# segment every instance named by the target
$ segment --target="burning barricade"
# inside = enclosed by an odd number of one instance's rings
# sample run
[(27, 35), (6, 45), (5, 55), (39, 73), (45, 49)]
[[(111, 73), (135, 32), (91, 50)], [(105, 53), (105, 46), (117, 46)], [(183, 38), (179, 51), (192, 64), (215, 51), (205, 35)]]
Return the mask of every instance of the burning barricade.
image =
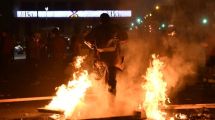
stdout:
[(143, 77), (143, 82), (138, 86), (143, 90), (142, 94), (136, 95), (143, 97), (141, 103), (136, 103), (137, 108), (133, 107), (132, 112), (136, 111), (134, 115), (127, 116), (117, 111), (121, 109), (126, 109), (125, 105), (130, 102), (126, 101), (123, 101), (124, 104), (119, 104), (121, 103), (107, 92), (107, 86), (104, 85), (104, 81), (95, 79), (96, 77), (88, 73), (88, 71), (83, 69), (81, 65), (86, 57), (77, 57), (76, 61), (74, 65), (77, 71), (73, 73), (73, 80), (70, 80), (66, 86), (64, 84), (57, 88), (56, 96), (52, 100), (49, 104), (44, 107), (44, 109), (40, 109), (40, 111), (45, 110), (50, 110), (49, 112), (55, 113), (51, 117), (58, 120), (71, 119), (95, 118), (98, 119), (123, 119), (136, 120), (140, 119), (157, 120), (184, 120), (195, 119), (199, 116), (201, 120), (203, 116), (206, 120), (206, 117), (211, 117), (204, 113), (200, 116), (200, 112), (197, 114), (187, 114), (182, 112), (184, 111), (172, 112), (179, 109), (176, 107), (183, 106), (183, 105), (176, 106), (172, 105), (167, 105), (167, 103), (170, 103), (167, 94), (167, 83), (164, 78), (163, 69), (165, 69), (165, 62), (161, 61), (159, 57), (154, 54), (152, 56), (152, 60), (149, 67), (147, 69), (146, 73)]

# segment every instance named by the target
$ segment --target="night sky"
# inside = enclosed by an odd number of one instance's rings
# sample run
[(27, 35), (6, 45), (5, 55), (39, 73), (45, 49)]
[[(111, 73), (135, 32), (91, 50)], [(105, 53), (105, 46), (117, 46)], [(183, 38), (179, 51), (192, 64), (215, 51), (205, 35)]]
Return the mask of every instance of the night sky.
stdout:
[[(146, 14), (156, 6), (154, 5), (161, 4), (171, 3), (174, 0), (113, 0), (115, 1), (109, 0), (63, 0), (0, 0), (0, 16), (6, 16), (4, 17), (13, 16), (13, 10), (31, 10), (38, 9), (43, 10), (47, 3), (48, 4), (50, 5), (49, 9), (52, 10), (73, 9), (98, 9), (108, 8), (113, 9), (129, 9), (133, 10), (134, 15), (141, 15)], [(36, 3), (40, 3), (37, 5), (32, 5), (32, 3), (34, 4)], [(70, 6), (66, 4), (69, 2), (70, 4)], [(25, 7), (20, 7), (20, 5), (24, 6)], [(54, 6), (53, 4), (54, 2)]]
[[(114, 0), (114, 2), (111, 0), (88, 0), (88, 2), (84, 0), (71, 0), (71, 1), (71, 3), (75, 3), (79, 2), (79, 4), (83, 4), (94, 5), (96, 6), (98, 3), (98, 6), (107, 6), (111, 4), (119, 6), (119, 8), (121, 7), (125, 7), (141, 9), (147, 10), (151, 8), (154, 4), (165, 1), (170, 1), (168, 0)], [(52, 4), (52, 2), (62, 2), (67, 1), (65, 2), (70, 2), (70, 1), (66, 0), (6, 0), (1, 0), (0, 3), (0, 10), (1, 12), (6, 11), (9, 9), (15, 4), (15, 6), (20, 4), (21, 3), (25, 3), (36, 2)], [(92, 1), (96, 1), (92, 3)]]

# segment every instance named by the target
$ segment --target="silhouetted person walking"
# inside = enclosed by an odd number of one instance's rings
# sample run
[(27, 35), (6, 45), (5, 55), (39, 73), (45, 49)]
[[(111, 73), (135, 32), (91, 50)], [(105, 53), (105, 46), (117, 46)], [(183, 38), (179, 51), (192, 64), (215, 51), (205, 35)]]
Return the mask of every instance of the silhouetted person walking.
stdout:
[(113, 94), (114, 96), (116, 93), (116, 74), (117, 70), (116, 61), (119, 62), (123, 62), (123, 59), (119, 60), (118, 61), (119, 51), (120, 53), (119, 43), (120, 39), (126, 39), (128, 33), (124, 33), (127, 35), (125, 35), (126, 37), (121, 37), (121, 32), (118, 25), (112, 23), (110, 17), (107, 13), (102, 13), (100, 16), (100, 24), (94, 28), (93, 28), (91, 32), (90, 32), (86, 35), (85, 40), (90, 42), (90, 43), (94, 44), (98, 53), (99, 59), (104, 62), (105, 62), (108, 68), (108, 73), (105, 81), (109, 86), (109, 92)]

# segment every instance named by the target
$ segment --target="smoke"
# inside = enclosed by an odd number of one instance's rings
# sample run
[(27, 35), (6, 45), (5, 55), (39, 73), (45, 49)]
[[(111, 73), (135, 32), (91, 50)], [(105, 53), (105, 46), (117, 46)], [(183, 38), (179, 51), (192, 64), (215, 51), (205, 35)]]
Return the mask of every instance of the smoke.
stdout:
[(199, 78), (202, 73), (201, 69), (202, 70), (205, 64), (206, 58), (205, 53), (202, 46), (198, 43), (193, 42), (189, 42), (189, 43), (183, 40), (179, 39), (173, 39), (174, 43), (172, 47), (171, 45), (172, 52), (173, 52), (171, 57), (163, 57), (163, 61), (165, 62), (164, 76), (166, 81), (167, 81), (168, 87), (170, 94), (176, 94), (187, 85), (187, 86), (190, 85), (195, 84), (199, 80), (202, 78)]
[[(201, 76), (203, 73), (204, 67), (206, 63), (206, 57), (205, 50), (206, 47), (202, 46), (202, 42), (197, 40), (194, 36), (199, 33), (185, 33), (189, 35), (188, 36), (176, 33), (176, 36), (162, 36), (157, 33), (150, 33), (148, 34), (140, 33), (137, 31), (129, 31), (129, 39), (126, 46), (124, 46), (123, 52), (125, 57), (124, 70), (118, 72), (117, 81), (117, 93), (115, 97), (111, 95), (108, 91), (108, 86), (101, 80), (99, 81), (94, 79), (93, 84), (93, 88), (91, 88), (87, 94), (85, 103), (80, 109), (83, 118), (95, 118), (108, 116), (127, 115), (131, 115), (133, 111), (138, 109), (139, 105), (144, 101), (144, 95), (145, 91), (143, 91), (142, 86), (145, 81), (142, 76), (146, 74), (146, 70), (150, 64), (151, 56), (154, 53), (160, 56), (160, 59), (164, 62), (165, 66), (163, 70), (164, 78), (167, 83), (168, 95), (172, 97), (172, 98), (176, 97), (178, 92), (188, 85), (192, 85), (201, 80)], [(210, 39), (206, 37), (205, 39), (209, 41), (207, 42), (213, 46), (214, 46), (213, 36), (211, 36)], [(180, 25), (184, 21), (178, 21)], [(208, 46), (208, 44), (205, 45)]]
[[(73, 113), (76, 117), (87, 118), (95, 118), (115, 116), (132, 115), (134, 111), (139, 109), (144, 101), (145, 93), (142, 87), (145, 81), (143, 77), (146, 73), (146, 71), (149, 66), (151, 59), (151, 55), (154, 53), (160, 56), (159, 58), (164, 62), (165, 66), (163, 70), (164, 78), (167, 83), (168, 95), (171, 95), (173, 97), (186, 85), (190, 85), (195, 83), (198, 79), (199, 70), (205, 65), (205, 53), (202, 46), (199, 42), (195, 42), (191, 41), (187, 42), (186, 38), (175, 37), (158, 37), (158, 34), (154, 34), (143, 37), (145, 38), (140, 37), (138, 32), (134, 31), (135, 32), (129, 32), (129, 39), (126, 45), (122, 47), (125, 58), (124, 69), (123, 71), (119, 71), (117, 77), (117, 92), (116, 96), (112, 96), (108, 91), (108, 85), (102, 80), (97, 80), (95, 74), (91, 73), (90, 78), (92, 81), (93, 87), (90, 88), (86, 94), (85, 99), (82, 105), (78, 107), (75, 113)], [(156, 39), (160, 38), (159, 41)]]
[[(208, 53), (212, 53), (215, 44), (214, 40), (215, 37), (211, 31), (213, 31), (210, 26), (201, 26), (197, 18), (190, 17), (190, 10), (193, 11), (188, 7), (183, 9), (178, 5), (173, 13), (171, 22), (177, 27), (176, 36), (169, 36), (165, 33), (163, 33), (167, 35), (161, 35), (157, 33), (150, 33), (142, 35), (143, 37), (137, 33), (130, 35), (128, 45), (126, 52), (126, 56), (125, 63), (126, 69), (121, 73), (119, 73), (118, 82), (118, 98), (123, 100), (127, 102), (131, 106), (140, 101), (140, 96), (145, 93), (139, 88), (144, 81), (140, 76), (145, 74), (145, 73), (150, 61), (150, 57), (153, 52), (160, 56), (161, 60), (165, 62), (165, 67), (163, 71), (164, 75), (164, 78), (167, 82), (168, 95), (172, 97), (172, 98), (177, 97), (177, 93), (184, 89), (186, 86), (190, 86), (202, 81), (203, 79), (206, 62), (208, 58)], [(173, 0), (162, 0), (169, 5), (173, 5)], [(199, 10), (199, 6), (195, 9)], [(195, 14), (200, 14), (198, 13), (192, 13)], [(132, 94), (129, 93), (136, 93)], [(125, 96), (132, 96), (128, 97)]]
[[(187, 42), (178, 38), (174, 38), (165, 37), (159, 40), (162, 42), (154, 40), (158, 38), (155, 34), (150, 36), (145, 37), (144, 39), (138, 36), (137, 32), (133, 33), (129, 34), (129, 39), (127, 44), (123, 51), (125, 56), (125, 67), (123, 71), (118, 71), (117, 82), (117, 92), (116, 97), (111, 96), (107, 91), (107, 86), (104, 82), (100, 81), (94, 81), (94, 86), (92, 92), (94, 96), (89, 99), (94, 99), (85, 104), (88, 106), (83, 109), (87, 112), (86, 117), (99, 117), (125, 115), (131, 115), (136, 110), (137, 110), (144, 101), (145, 91), (141, 88), (145, 81), (142, 76), (146, 74), (146, 71), (149, 66), (152, 54), (155, 53), (160, 56), (160, 59), (164, 62), (165, 66), (163, 73), (168, 86), (168, 94), (173, 96), (182, 89), (183, 89), (185, 85), (194, 84), (197, 80), (198, 71), (205, 63), (205, 55), (203, 50), (202, 52), (202, 47), (199, 43), (193, 42)], [(90, 110), (99, 104), (99, 109), (89, 113)]]
[(176, 97), (177, 93), (181, 90), (188, 85), (192, 85), (199, 81), (202, 74), (206, 59), (205, 51), (200, 42), (196, 42), (195, 40), (188, 40), (188, 38), (180, 36), (174, 37), (170, 36), (166, 36), (162, 37), (156, 33), (151, 33), (143, 38), (142, 38), (136, 33), (129, 36), (129, 40), (125, 56), (125, 63), (126, 68), (123, 72), (119, 73), (117, 88), (117, 98), (124, 101), (128, 106), (127, 107), (133, 108), (144, 100), (144, 92), (141, 88), (141, 84), (144, 84), (144, 79), (140, 76), (145, 75), (147, 67), (148, 67), (151, 59), (151, 55), (154, 53), (159, 56), (162, 61), (164, 62), (165, 66), (163, 70), (164, 78), (166, 80), (168, 87), (167, 85), (168, 96)]
[(93, 83), (93, 87), (89, 89), (84, 100), (83, 105), (75, 110), (80, 112), (75, 115), (81, 114), (81, 118), (94, 118), (116, 116), (128, 115), (132, 115), (135, 110), (137, 110), (144, 101), (145, 91), (141, 88), (145, 81), (142, 76), (146, 74), (146, 71), (149, 66), (151, 60), (151, 56), (154, 52), (164, 62), (165, 66), (163, 70), (164, 78), (167, 83), (168, 95), (172, 97), (176, 97), (174, 96), (187, 85), (191, 85), (197, 82), (199, 79), (200, 70), (204, 67), (206, 59), (205, 53), (204, 49), (200, 43), (193, 40), (189, 41), (184, 37), (172, 37), (168, 36), (162, 37), (155, 33), (149, 34), (143, 38), (139, 34), (139, 33), (135, 31), (133, 32), (129, 32), (129, 39), (127, 43), (123, 48), (123, 52), (125, 57), (124, 67), (125, 66), (123, 71), (119, 71), (117, 77), (117, 92), (116, 96), (112, 96), (108, 91), (108, 85), (102, 80), (98, 80), (95, 78), (95, 74), (91, 74), (91, 79)]
[(164, 4), (168, 4), (169, 5), (173, 4), (174, 0), (163, 0), (159, 1), (159, 3)]
[(93, 87), (90, 88), (86, 94), (84, 102), (84, 105), (80, 107), (79, 108), (78, 112), (80, 112), (81, 116), (78, 116), (85, 119), (88, 118), (92, 118), (107, 117), (113, 115), (113, 111), (112, 111), (114, 107), (111, 107), (109, 106), (113, 106), (112, 99), (111, 101), (112, 97), (110, 93), (109, 93), (107, 89), (107, 85), (105, 84), (103, 80), (96, 80), (94, 75), (91, 75), (91, 79), (92, 81)]

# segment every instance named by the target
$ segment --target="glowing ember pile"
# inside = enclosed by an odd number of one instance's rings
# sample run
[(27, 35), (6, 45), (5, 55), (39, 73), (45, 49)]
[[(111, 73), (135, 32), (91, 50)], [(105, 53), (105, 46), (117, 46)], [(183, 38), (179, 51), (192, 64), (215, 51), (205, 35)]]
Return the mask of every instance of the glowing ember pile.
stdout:
[(165, 107), (165, 102), (167, 98), (166, 95), (166, 90), (167, 84), (163, 79), (162, 69), (164, 65), (164, 63), (157, 58), (156, 55), (152, 55), (153, 60), (149, 68), (147, 69), (146, 76), (143, 77), (146, 79), (146, 83), (143, 86), (144, 90), (146, 91), (145, 98), (143, 106), (144, 108), (148, 119), (159, 120), (165, 120), (165, 117), (166, 113), (162, 112), (160, 108)]
[(78, 71), (73, 74), (73, 79), (75, 80), (70, 80), (67, 85), (64, 85), (64, 84), (57, 88), (56, 96), (53, 99), (45, 108), (48, 109), (63, 111), (66, 118), (69, 117), (71, 117), (76, 108), (83, 103), (80, 101), (83, 101), (85, 94), (88, 88), (91, 87), (92, 84), (90, 80), (89, 79), (88, 72), (85, 70), (81, 70), (81, 64), (85, 58), (86, 57), (77, 57), (76, 61), (74, 65), (78, 70)]

